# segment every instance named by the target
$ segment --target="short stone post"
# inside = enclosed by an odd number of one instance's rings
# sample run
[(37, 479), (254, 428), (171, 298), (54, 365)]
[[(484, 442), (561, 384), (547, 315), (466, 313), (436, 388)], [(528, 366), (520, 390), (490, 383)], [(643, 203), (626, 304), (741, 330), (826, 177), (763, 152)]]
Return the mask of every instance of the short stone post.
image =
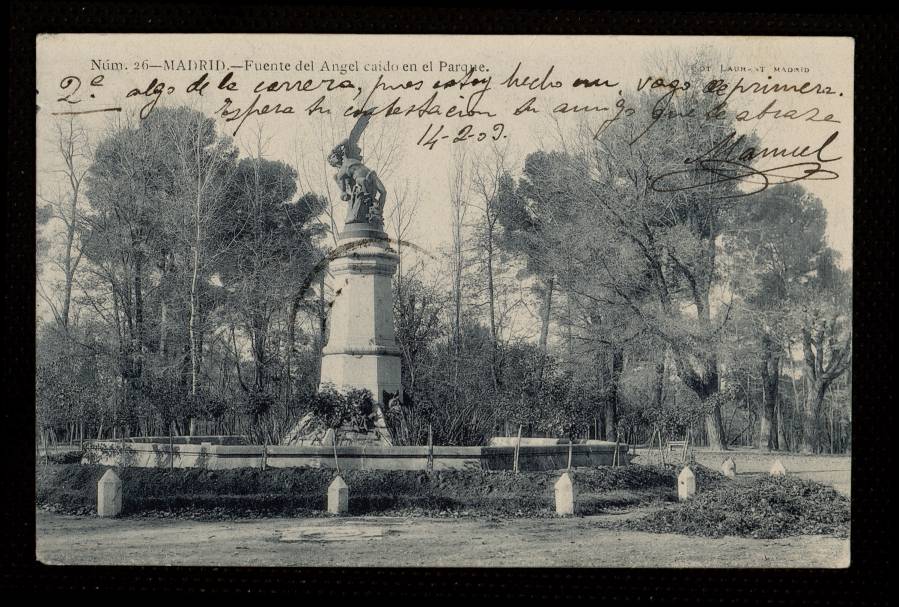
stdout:
[(328, 512), (337, 515), (342, 515), (348, 513), (348, 487), (344, 480), (338, 474), (329, 486), (328, 491)]
[(576, 490), (570, 474), (567, 472), (562, 474), (554, 486), (556, 510), (557, 515), (566, 516), (573, 515), (575, 510)]
[(696, 491), (696, 485), (695, 476), (689, 466), (685, 466), (678, 476), (678, 496), (679, 500), (683, 501), (694, 498)]
[(786, 470), (785, 468), (779, 459), (775, 460), (775, 461), (770, 469), (769, 474), (772, 476), (786, 476)]
[(729, 457), (722, 464), (722, 472), (727, 478), (734, 479), (736, 476), (736, 465), (734, 459)]
[(107, 471), (98, 482), (97, 489), (97, 512), (100, 517), (114, 517), (120, 514), (122, 510), (122, 482), (120, 478), (113, 469), (108, 469)]

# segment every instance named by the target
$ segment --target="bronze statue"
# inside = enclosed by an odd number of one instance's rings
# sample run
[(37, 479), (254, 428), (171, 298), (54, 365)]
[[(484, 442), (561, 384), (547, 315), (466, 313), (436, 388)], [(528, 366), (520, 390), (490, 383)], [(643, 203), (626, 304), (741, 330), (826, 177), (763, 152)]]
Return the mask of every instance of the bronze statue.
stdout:
[(333, 149), (328, 158), (329, 164), (339, 170), (334, 177), (341, 191), (341, 200), (349, 202), (345, 224), (364, 223), (379, 227), (383, 225), (383, 211), (386, 198), (386, 189), (374, 170), (370, 169), (363, 164), (361, 151), (358, 142), (370, 119), (370, 115), (361, 115), (348, 138), (340, 143)]

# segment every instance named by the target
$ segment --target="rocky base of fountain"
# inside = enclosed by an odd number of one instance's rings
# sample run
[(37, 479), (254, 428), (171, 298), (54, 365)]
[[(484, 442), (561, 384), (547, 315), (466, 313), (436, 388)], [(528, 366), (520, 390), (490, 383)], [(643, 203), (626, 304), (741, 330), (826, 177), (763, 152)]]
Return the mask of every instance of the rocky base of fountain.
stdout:
[[(311, 414), (306, 414), (282, 440), (280, 445), (289, 446), (333, 446), (335, 433), (333, 429), (324, 427), (316, 422)], [(388, 432), (381, 424), (375, 424), (364, 430), (354, 426), (341, 427), (337, 433), (337, 446), (362, 446), (385, 447), (393, 445)]]

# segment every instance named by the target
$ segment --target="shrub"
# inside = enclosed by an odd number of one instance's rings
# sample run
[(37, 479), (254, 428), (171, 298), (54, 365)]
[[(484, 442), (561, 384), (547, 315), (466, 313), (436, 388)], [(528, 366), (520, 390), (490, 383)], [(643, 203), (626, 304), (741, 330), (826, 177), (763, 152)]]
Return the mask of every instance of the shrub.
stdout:
[(749, 481), (725, 483), (707, 493), (699, 491), (694, 499), (625, 523), (626, 528), (661, 533), (677, 533), (706, 536), (741, 536), (759, 538), (775, 538), (806, 534), (848, 535), (850, 523), (850, 501), (831, 488), (820, 484), (791, 477), (776, 477), (762, 476)]
[(358, 430), (364, 432), (373, 427), (373, 418), (375, 409), (373, 395), (366, 389), (352, 389), (345, 392), (338, 391), (334, 386), (327, 384), (313, 397), (310, 409), (313, 417), (318, 423), (327, 428), (336, 429), (349, 425)]
[[(155, 512), (208, 516), (290, 516), (323, 512), (328, 488), (335, 472), (327, 469), (295, 468), (273, 469), (244, 468), (228, 470), (125, 468), (120, 473), (123, 483), (123, 510), (126, 515)], [(350, 487), (350, 512), (356, 514), (410, 512), (433, 515), (445, 512), (526, 516), (552, 516), (554, 511), (553, 486), (559, 475), (558, 471), (513, 473), (509, 471), (464, 470), (428, 471), (347, 470), (340, 473)], [(582, 514), (591, 514), (610, 508), (650, 501), (673, 499), (676, 480), (673, 467), (629, 466), (617, 468), (606, 467), (573, 472), (579, 488)], [(37, 477), (37, 505), (59, 511), (78, 514), (96, 506), (96, 484), (107, 468), (102, 466), (53, 465), (40, 468)]]
[(67, 451), (56, 453), (51, 453), (46, 459), (49, 464), (81, 464), (83, 453), (81, 450), (75, 450), (73, 451)]

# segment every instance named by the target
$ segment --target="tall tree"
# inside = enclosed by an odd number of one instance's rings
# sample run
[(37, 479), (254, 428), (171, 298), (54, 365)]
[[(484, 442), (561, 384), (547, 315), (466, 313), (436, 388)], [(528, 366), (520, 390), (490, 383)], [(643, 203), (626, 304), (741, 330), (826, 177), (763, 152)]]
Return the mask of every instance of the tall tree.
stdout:
[(825, 238), (826, 214), (822, 202), (797, 184), (786, 184), (772, 187), (747, 199), (734, 210), (731, 227), (725, 245), (727, 272), (731, 275), (730, 287), (740, 298), (739, 315), (756, 344), (758, 370), (762, 385), (762, 405), (760, 413), (759, 447), (771, 450), (779, 448), (777, 410), (781, 369), (784, 356), (793, 356), (789, 350), (791, 311), (810, 295), (805, 284), (817, 271), (818, 260), (829, 253)]
[[(688, 166), (684, 161), (696, 159), (733, 133), (729, 119), (712, 119), (713, 100), (697, 91), (699, 85), (687, 88), (670, 85), (645, 88), (626, 104), (633, 113), (611, 126), (584, 125), (571, 145), (574, 164), (569, 174), (581, 195), (579, 220), (595, 227), (598, 238), (614, 238), (620, 245), (616, 250), (633, 264), (610, 258), (597, 258), (614, 306), (626, 306), (650, 334), (668, 346), (679, 377), (696, 395), (706, 409), (705, 431), (712, 448), (725, 448), (721, 410), (718, 352), (721, 328), (729, 316), (729, 304), (715, 299), (712, 293), (720, 278), (716, 266), (720, 236), (724, 233), (729, 213), (739, 195), (736, 180), (709, 180), (706, 173)], [(635, 277), (651, 291), (652, 298), (643, 297), (643, 290), (633, 290)]]
[(324, 202), (319, 196), (305, 195), (293, 202), (296, 189), (296, 174), (289, 165), (256, 156), (240, 160), (235, 168), (227, 197), (232, 201), (222, 225), (221, 239), (232, 244), (218, 257), (217, 272), (230, 298), (230, 304), (248, 339), (253, 365), (253, 380), (250, 385), (240, 380), (243, 390), (252, 400), (252, 413), (257, 417), (269, 410), (275, 396), (272, 384), (274, 359), (278, 350), (271, 342), (273, 323), (279, 318), (287, 318), (288, 344), (288, 357), (293, 350), (294, 326), (299, 305), (296, 295), (296, 284), (312, 271), (321, 254), (316, 242), (323, 229), (314, 219), (322, 212)]
[(565, 153), (540, 151), (528, 155), (524, 164), (522, 177), (514, 187), (510, 179), (505, 178), (500, 181), (495, 203), (497, 220), (503, 229), (497, 242), (501, 247), (523, 259), (525, 267), (520, 277), (531, 275), (537, 279), (536, 289), (541, 297), (539, 348), (546, 354), (554, 295), (557, 289), (557, 277), (567, 258), (568, 244), (565, 235), (576, 222), (577, 199), (570, 185), (572, 180), (577, 178), (577, 167), (573, 166)]
[(806, 391), (803, 406), (803, 428), (800, 451), (807, 453), (818, 452), (822, 449), (822, 428), (823, 406), (826, 394), (833, 382), (845, 374), (851, 363), (852, 332), (851, 327), (851, 279), (849, 273), (841, 270), (835, 265), (834, 253), (827, 251), (817, 259), (816, 274), (806, 282), (806, 295), (798, 307), (797, 312), (803, 356)]
[(474, 158), (472, 164), (472, 175), (471, 182), (474, 200), (472, 206), (478, 213), (478, 218), (474, 220), (474, 249), (476, 261), (483, 270), (485, 283), (479, 291), (484, 292), (487, 305), (487, 315), (493, 347), (491, 357), (491, 368), (495, 392), (499, 391), (501, 373), (499, 355), (500, 347), (498, 297), (498, 273), (497, 263), (500, 253), (499, 245), (501, 192), (511, 190), (513, 184), (506, 165), (508, 151), (508, 147), (493, 147), (487, 152)]
[[(114, 126), (112, 132), (99, 144), (86, 180), (92, 213), (85, 217), (85, 254), (91, 262), (93, 272), (109, 284), (112, 312), (117, 329), (123, 383), (127, 385), (122, 404), (139, 403), (146, 387), (146, 363), (152, 351), (158, 353), (162, 370), (181, 364), (167, 359), (170, 353), (186, 363), (185, 416), (189, 416), (197, 396), (202, 356), (203, 307), (201, 298), (210, 290), (208, 258), (210, 223), (215, 221), (226, 181), (236, 153), (229, 140), (216, 136), (213, 120), (189, 108), (162, 108), (137, 124), (124, 121)], [(184, 353), (173, 351), (169, 328), (183, 304), (186, 339)], [(154, 300), (160, 305), (158, 318), (153, 319), (147, 304)]]
[(177, 205), (190, 209), (189, 220), (189, 241), (190, 259), (189, 264), (188, 331), (190, 355), (190, 398), (197, 400), (203, 351), (203, 312), (201, 308), (201, 291), (210, 277), (210, 249), (215, 250), (221, 243), (210, 244), (211, 233), (220, 229), (216, 224), (220, 219), (226, 200), (225, 194), (230, 182), (237, 153), (229, 139), (221, 138), (216, 133), (214, 120), (197, 111), (186, 108), (178, 108), (165, 113), (152, 115), (151, 120), (164, 121), (161, 125), (175, 153), (167, 157), (173, 183), (172, 193)]
[(55, 123), (54, 142), (59, 167), (53, 171), (58, 178), (52, 180), (56, 191), (39, 193), (38, 197), (41, 203), (37, 208), (38, 225), (59, 222), (62, 228), (58, 242), (46, 242), (46, 246), (38, 248), (39, 253), (52, 247), (58, 247), (58, 254), (48, 251), (51, 264), (48, 274), (62, 273), (61, 284), (53, 286), (52, 291), (60, 294), (58, 298), (46, 294), (39, 276), (38, 283), (38, 292), (50, 308), (56, 321), (64, 330), (68, 329), (71, 318), (72, 295), (75, 282), (75, 275), (81, 262), (83, 253), (79, 245), (80, 224), (83, 204), (83, 182), (89, 166), (92, 152), (86, 131), (75, 116), (69, 116)]
[(158, 131), (145, 122), (136, 126), (126, 121), (116, 125), (110, 135), (98, 144), (92, 164), (85, 178), (91, 210), (84, 218), (84, 231), (81, 237), (84, 253), (94, 267), (94, 272), (108, 283), (113, 317), (117, 335), (120, 378), (117, 400), (118, 422), (124, 423), (126, 414), (137, 405), (142, 393), (147, 346), (144, 308), (145, 282), (149, 274), (146, 260), (153, 257), (165, 235), (159, 210), (172, 184), (164, 167), (166, 147)]
[(450, 196), (449, 202), (452, 234), (450, 257), (450, 264), (452, 275), (453, 320), (452, 320), (453, 374), (453, 400), (458, 404), (461, 382), (460, 371), (461, 365), (463, 321), (462, 317), (463, 297), (463, 279), (467, 264), (465, 252), (466, 238), (464, 227), (469, 205), (470, 184), (467, 178), (468, 160), (463, 148), (457, 148), (454, 154), (449, 176)]

